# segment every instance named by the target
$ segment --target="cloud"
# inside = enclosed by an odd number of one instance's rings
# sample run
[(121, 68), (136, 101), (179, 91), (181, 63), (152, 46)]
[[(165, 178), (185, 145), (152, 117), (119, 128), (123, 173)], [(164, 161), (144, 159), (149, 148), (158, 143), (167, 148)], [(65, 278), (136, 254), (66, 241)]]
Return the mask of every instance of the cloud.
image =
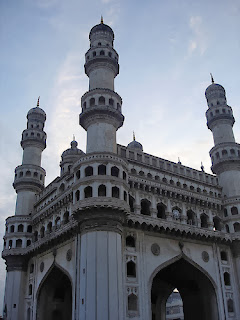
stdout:
[(204, 54), (207, 48), (207, 35), (203, 25), (202, 18), (199, 16), (191, 16), (189, 22), (189, 26), (192, 33), (192, 37), (189, 41), (188, 48), (188, 56), (191, 56), (193, 53), (198, 51), (202, 56)]

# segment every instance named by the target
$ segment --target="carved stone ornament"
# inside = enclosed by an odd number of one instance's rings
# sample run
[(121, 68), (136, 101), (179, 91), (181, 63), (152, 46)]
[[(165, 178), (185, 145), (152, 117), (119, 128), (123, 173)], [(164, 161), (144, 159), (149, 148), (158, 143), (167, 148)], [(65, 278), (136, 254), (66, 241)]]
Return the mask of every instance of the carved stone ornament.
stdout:
[(202, 253), (202, 258), (204, 262), (208, 262), (209, 260), (209, 256), (208, 252), (204, 251)]
[(72, 257), (72, 251), (73, 250), (69, 249), (66, 254), (66, 259), (67, 261), (71, 261)]
[(158, 256), (160, 253), (160, 248), (158, 244), (156, 243), (154, 243), (153, 245), (152, 243), (151, 250), (153, 254), (153, 255)]
[(41, 262), (40, 267), (40, 271), (43, 272), (44, 268), (44, 262)]

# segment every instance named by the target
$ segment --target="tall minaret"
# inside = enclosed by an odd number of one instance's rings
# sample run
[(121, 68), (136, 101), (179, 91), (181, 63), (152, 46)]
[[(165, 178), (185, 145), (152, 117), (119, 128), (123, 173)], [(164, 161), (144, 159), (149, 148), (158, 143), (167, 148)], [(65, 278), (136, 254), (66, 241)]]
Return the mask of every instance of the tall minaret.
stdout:
[(215, 83), (212, 77), (212, 83), (206, 90), (205, 94), (208, 105), (208, 109), (206, 113), (207, 123), (208, 128), (213, 132), (214, 146), (210, 151), (210, 154), (212, 162), (212, 170), (218, 177), (220, 186), (222, 186), (223, 194), (224, 212), (226, 227), (227, 232), (235, 232), (233, 224), (239, 220), (238, 211), (240, 214), (240, 145), (235, 142), (234, 134), (232, 129), (235, 121), (231, 107), (227, 105), (225, 90), (221, 85)]
[(36, 107), (31, 109), (27, 115), (27, 129), (23, 131), (22, 136), (21, 145), (23, 149), (23, 155), (22, 164), (15, 169), (15, 177), (13, 185), (17, 193), (16, 208), (15, 215), (7, 218), (6, 223), (6, 232), (4, 238), (4, 249), (1, 256), (6, 260), (7, 271), (5, 287), (4, 310), (4, 317), (7, 319), (12, 319), (25, 320), (24, 309), (26, 293), (26, 274), (27, 260), (25, 255), (27, 247), (31, 246), (32, 240), (32, 217), (30, 216), (33, 212), (33, 208), (35, 200), (35, 194), (41, 191), (44, 187), (45, 171), (41, 166), (41, 155), (46, 146), (46, 133), (43, 131), (46, 118), (45, 112), (39, 108), (39, 98)]
[(90, 47), (85, 56), (86, 60), (85, 67), (85, 72), (89, 78), (89, 91), (83, 95), (81, 103), (82, 103), (82, 112), (80, 115), (80, 124), (87, 132), (87, 153), (98, 152), (108, 152), (115, 153), (117, 152), (116, 141), (116, 132), (123, 124), (124, 118), (121, 112), (122, 99), (114, 90), (114, 79), (119, 72), (118, 55), (113, 46), (114, 34), (112, 29), (101, 20), (101, 23), (92, 28), (89, 35), (90, 43)]

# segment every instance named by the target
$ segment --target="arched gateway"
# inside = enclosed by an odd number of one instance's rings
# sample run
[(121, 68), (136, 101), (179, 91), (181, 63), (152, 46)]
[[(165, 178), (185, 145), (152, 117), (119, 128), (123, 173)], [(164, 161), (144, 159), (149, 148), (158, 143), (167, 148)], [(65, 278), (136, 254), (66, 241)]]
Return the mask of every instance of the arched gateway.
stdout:
[(44, 280), (40, 288), (37, 299), (37, 320), (72, 320), (72, 287), (71, 282), (66, 274), (61, 271), (58, 267), (54, 266), (50, 272)]
[(151, 291), (152, 320), (166, 320), (166, 302), (169, 296), (175, 288), (177, 288), (182, 298), (183, 302), (184, 320), (218, 320), (218, 311), (216, 295), (214, 287), (210, 279), (199, 269), (183, 258), (180, 258), (179, 260), (165, 267), (158, 272), (153, 279)]

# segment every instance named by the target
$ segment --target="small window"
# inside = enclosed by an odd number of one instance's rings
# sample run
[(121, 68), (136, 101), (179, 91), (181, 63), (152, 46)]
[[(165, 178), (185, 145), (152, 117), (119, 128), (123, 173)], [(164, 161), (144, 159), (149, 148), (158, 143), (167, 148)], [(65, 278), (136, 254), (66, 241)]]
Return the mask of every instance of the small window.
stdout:
[(136, 277), (136, 265), (133, 261), (129, 261), (127, 264), (127, 277)]
[(106, 165), (102, 165), (104, 164), (98, 166), (98, 175), (106, 175)]
[(86, 168), (85, 169), (85, 176), (87, 177), (88, 176), (92, 176), (93, 174), (93, 167), (89, 166)]
[(102, 96), (100, 96), (99, 99), (99, 105), (105, 105), (105, 98)]
[(137, 311), (138, 309), (137, 304), (138, 306), (137, 301), (138, 300), (136, 295), (132, 293), (132, 295), (131, 293), (128, 297), (128, 310), (131, 311)]
[(78, 189), (75, 193), (75, 200), (78, 201), (80, 200), (80, 192)]
[(112, 53), (110, 51), (108, 54), (109, 57), (112, 57)]
[(120, 192), (119, 193), (119, 188), (115, 186), (116, 187), (112, 187), (112, 197), (117, 198), (119, 198)]
[(90, 106), (94, 106), (95, 104), (95, 98), (91, 98), (90, 101)]
[(101, 46), (102, 45), (100, 41), (98, 44), (98, 46)]
[(109, 100), (109, 105), (112, 106), (114, 105), (114, 101), (111, 97)]
[(165, 213), (166, 209), (166, 206), (164, 204), (160, 203), (161, 204), (157, 204), (157, 217), (162, 219), (166, 219), (166, 211)]
[(130, 194), (129, 196), (129, 201), (130, 211), (133, 212), (134, 212), (134, 204), (135, 200)]
[(230, 286), (231, 284), (230, 278), (230, 274), (228, 272), (224, 272), (224, 283), (226, 286)]
[(105, 54), (105, 53), (102, 49), (100, 52), (100, 56), (104, 56)]
[(231, 214), (233, 215), (237, 215), (238, 213), (238, 208), (234, 206), (234, 207), (231, 208)]
[(100, 197), (104, 196), (105, 198), (106, 194), (106, 186), (102, 184), (102, 186), (101, 184), (98, 188), (98, 196)]
[(234, 308), (233, 301), (232, 299), (228, 299), (227, 301), (228, 311), (229, 313), (233, 313), (234, 312)]
[(135, 248), (135, 241), (134, 237), (129, 235), (129, 236), (126, 237), (126, 246), (129, 247)]
[(145, 199), (144, 199), (142, 200), (141, 201), (141, 214), (146, 215), (151, 215), (150, 209), (151, 203), (149, 200)]
[(221, 260), (224, 261), (228, 261), (227, 252), (223, 251), (221, 251)]
[(111, 168), (111, 175), (117, 177), (119, 176), (119, 169), (115, 166)]
[(70, 212), (66, 211), (63, 216), (63, 223), (66, 224), (69, 222), (69, 213)]
[(233, 224), (234, 230), (236, 232), (240, 232), (240, 223), (237, 222)]
[(19, 225), (18, 226), (18, 232), (23, 232), (23, 225), (21, 224)]
[(30, 284), (29, 287), (28, 294), (31, 295), (32, 295), (32, 284)]
[(93, 53), (93, 57), (95, 57), (96, 56), (96, 52), (94, 51)]
[(84, 190), (84, 194), (85, 198), (93, 197), (92, 196), (92, 187), (90, 186), (86, 187)]
[(17, 239), (16, 242), (16, 248), (21, 248), (22, 246), (22, 240), (21, 239)]
[(131, 174), (136, 174), (136, 171), (133, 167), (131, 170)]
[(76, 173), (76, 178), (79, 179), (80, 179), (81, 173), (79, 169)]
[(40, 230), (40, 237), (43, 238), (45, 234), (45, 230), (44, 225)]
[(126, 173), (127, 172), (123, 171), (123, 179), (126, 180)]
[(52, 231), (52, 222), (49, 222), (47, 226), (47, 233), (51, 233)]
[(31, 240), (27, 240), (27, 247), (31, 245)]
[(11, 225), (10, 230), (11, 233), (13, 233), (15, 229), (15, 226), (13, 225)]

